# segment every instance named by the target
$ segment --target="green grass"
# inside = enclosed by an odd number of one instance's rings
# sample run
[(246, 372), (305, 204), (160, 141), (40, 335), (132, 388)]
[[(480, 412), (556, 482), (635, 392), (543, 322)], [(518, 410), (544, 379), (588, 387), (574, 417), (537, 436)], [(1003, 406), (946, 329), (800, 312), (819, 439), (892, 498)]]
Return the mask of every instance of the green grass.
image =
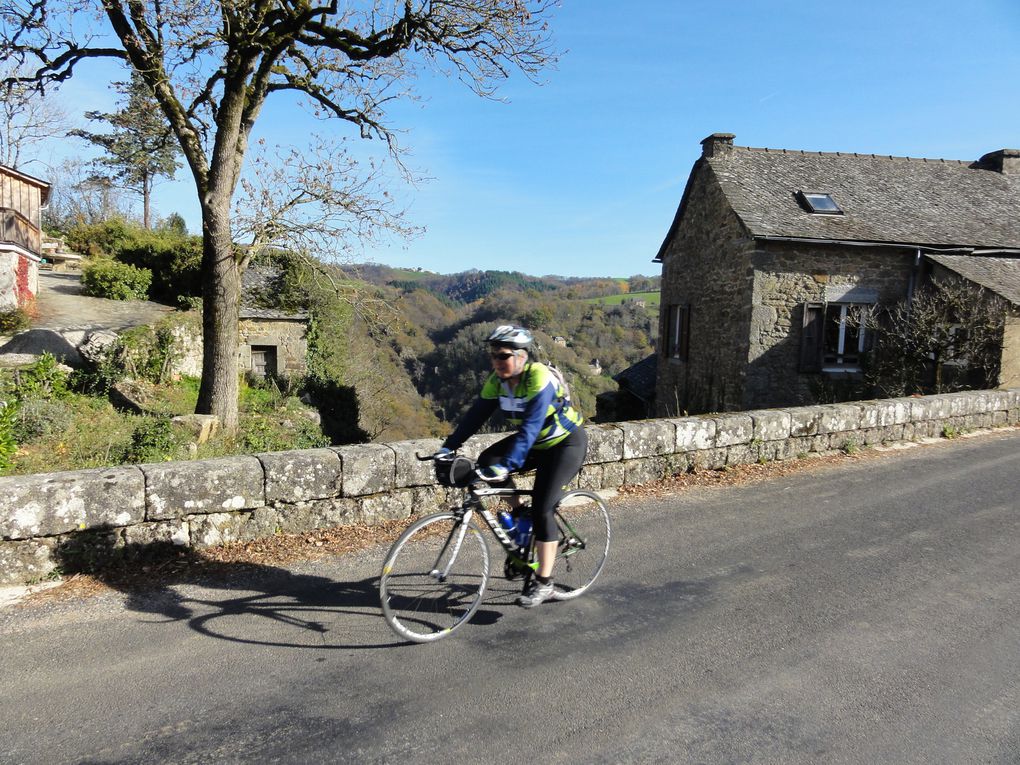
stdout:
[[(70, 393), (52, 404), (67, 411), (66, 423), (20, 445), (4, 475), (28, 474), (101, 467), (121, 464), (121, 458), (138, 438), (137, 431), (156, 433), (153, 423), (178, 414), (188, 414), (194, 411), (199, 381), (194, 378), (183, 378), (175, 383), (150, 388), (152, 416), (129, 414), (118, 410), (104, 397)], [(327, 445), (328, 441), (315, 424), (304, 415), (307, 409), (296, 396), (283, 393), (274, 388), (254, 387), (242, 383), (239, 405), (239, 430), (235, 437), (221, 436), (198, 446), (196, 453), (188, 453), (186, 431), (179, 431), (172, 437), (156, 443), (163, 450), (144, 455), (147, 461), (170, 459), (208, 458), (268, 451), (309, 448)]]
[(437, 275), (427, 271), (418, 271), (393, 268), (390, 276), (389, 281), (403, 281), (410, 282), (421, 281)]
[(650, 291), (648, 292), (640, 292), (628, 293), (585, 299), (585, 302), (602, 304), (607, 305), (618, 305), (626, 301), (643, 300), (650, 306), (660, 304), (660, 291)]

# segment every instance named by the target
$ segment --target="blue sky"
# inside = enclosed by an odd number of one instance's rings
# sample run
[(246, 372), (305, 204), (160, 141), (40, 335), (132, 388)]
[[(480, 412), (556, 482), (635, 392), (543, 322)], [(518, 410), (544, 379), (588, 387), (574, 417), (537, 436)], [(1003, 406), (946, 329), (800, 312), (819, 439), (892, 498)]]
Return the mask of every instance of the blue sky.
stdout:
[[(448, 273), (474, 268), (576, 276), (625, 276), (660, 272), (652, 260), (673, 217), (702, 139), (713, 132), (734, 132), (737, 145), (972, 160), (993, 149), (1020, 147), (1020, 6), (1017, 0), (865, 0), (821, 3), (802, 0), (641, 0), (626, 4), (604, 0), (565, 0), (552, 22), (556, 47), (563, 52), (557, 67), (546, 72), (540, 87), (515, 77), (499, 91), (506, 103), (480, 99), (457, 82), (432, 79), (422, 83), (423, 102), (391, 110), (393, 125), (408, 130), (401, 139), (412, 151), (410, 166), (433, 180), (416, 187), (395, 190), (409, 208), (410, 221), (427, 229), (418, 239), (365, 251), (363, 260)], [(200, 231), (198, 208), (186, 169), (175, 183), (165, 183), (156, 190), (157, 213), (181, 212), (194, 232)], [(294, 110), (269, 101), (257, 129), (269, 137), (294, 133)], [(72, 102), (92, 108), (106, 96), (100, 81), (75, 77)]]

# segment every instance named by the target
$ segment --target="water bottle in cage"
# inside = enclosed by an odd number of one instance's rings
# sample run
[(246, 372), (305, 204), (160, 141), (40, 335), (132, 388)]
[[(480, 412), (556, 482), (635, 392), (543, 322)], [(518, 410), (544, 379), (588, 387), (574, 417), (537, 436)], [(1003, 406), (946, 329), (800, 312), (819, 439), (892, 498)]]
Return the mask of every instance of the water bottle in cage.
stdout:
[(530, 542), (532, 527), (532, 523), (529, 517), (523, 516), (518, 519), (516, 527), (516, 535), (515, 542), (522, 548), (526, 548)]
[(499, 511), (497, 515), (500, 524), (507, 532), (510, 537), (513, 538), (515, 530), (517, 524), (515, 519), (508, 511)]

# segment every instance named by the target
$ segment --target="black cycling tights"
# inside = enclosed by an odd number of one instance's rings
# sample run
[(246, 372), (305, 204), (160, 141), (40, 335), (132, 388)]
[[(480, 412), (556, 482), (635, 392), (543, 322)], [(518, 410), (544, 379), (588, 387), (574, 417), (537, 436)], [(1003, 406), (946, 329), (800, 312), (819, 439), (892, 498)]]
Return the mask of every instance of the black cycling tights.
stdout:
[[(565, 488), (579, 472), (586, 454), (588, 439), (584, 427), (578, 427), (563, 441), (548, 449), (530, 451), (520, 472), (536, 470), (532, 502), (532, 516), (535, 538), (539, 542), (556, 541), (558, 535), (553, 513), (556, 504), (565, 492)], [(479, 456), (478, 465), (485, 467), (501, 463), (516, 436), (510, 436), (485, 449)]]

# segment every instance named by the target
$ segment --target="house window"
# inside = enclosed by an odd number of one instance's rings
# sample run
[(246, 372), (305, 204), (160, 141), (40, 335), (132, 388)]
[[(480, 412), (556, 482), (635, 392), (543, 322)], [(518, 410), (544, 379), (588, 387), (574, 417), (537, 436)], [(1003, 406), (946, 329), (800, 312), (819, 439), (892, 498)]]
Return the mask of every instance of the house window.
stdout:
[[(937, 359), (943, 364), (964, 368), (969, 364), (963, 353), (969, 336), (967, 328), (960, 324), (953, 324), (948, 329), (948, 335), (942, 359)], [(929, 356), (936, 361), (936, 355), (933, 351)]]
[(690, 306), (686, 304), (674, 304), (669, 307), (665, 336), (667, 341), (665, 345), (667, 358), (675, 359), (683, 361), (687, 361), (689, 334)]
[(277, 373), (277, 350), (275, 346), (251, 346), (251, 370), (253, 374), (259, 377), (275, 377)]
[(862, 357), (867, 347), (866, 329), (859, 322), (859, 312), (872, 309), (870, 304), (835, 303), (805, 303), (804, 308), (800, 368), (801, 372), (844, 372), (859, 371)]
[(839, 215), (843, 214), (842, 210), (838, 205), (830, 194), (826, 193), (798, 191), (797, 197), (801, 204), (810, 212), (814, 214)]

